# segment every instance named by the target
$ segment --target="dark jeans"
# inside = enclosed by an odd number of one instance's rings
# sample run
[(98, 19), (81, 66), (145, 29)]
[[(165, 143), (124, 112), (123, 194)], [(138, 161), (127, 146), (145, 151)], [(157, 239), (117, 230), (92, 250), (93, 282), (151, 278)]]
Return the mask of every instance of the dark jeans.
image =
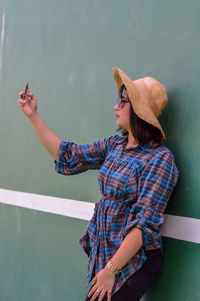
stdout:
[[(151, 250), (147, 250), (146, 253), (147, 259), (142, 267), (130, 277), (114, 295), (112, 295), (111, 301), (120, 301), (124, 300), (129, 301), (138, 301), (151, 287), (158, 275), (161, 267), (163, 257), (160, 247), (159, 249)], [(103, 299), (102, 301), (107, 301), (107, 294), (106, 294)], [(85, 301), (89, 301), (92, 297), (93, 296), (89, 297), (86, 297)], [(98, 301), (98, 298), (94, 299)]]

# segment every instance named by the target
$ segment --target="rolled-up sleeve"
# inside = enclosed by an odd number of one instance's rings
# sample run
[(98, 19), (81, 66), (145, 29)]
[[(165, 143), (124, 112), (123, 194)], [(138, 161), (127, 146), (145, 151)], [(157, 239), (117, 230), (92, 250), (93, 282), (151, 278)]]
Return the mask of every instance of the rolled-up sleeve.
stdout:
[(173, 154), (170, 152), (162, 152), (157, 154), (147, 163), (145, 165), (139, 175), (138, 182), (138, 198), (136, 202), (131, 207), (126, 226), (125, 227), (123, 232), (124, 238), (132, 228), (137, 227), (142, 230), (143, 245), (145, 249), (152, 248), (157, 248), (161, 243), (161, 226), (164, 221), (163, 213), (167, 205), (167, 203), (174, 188), (177, 183), (179, 172), (174, 160)]
[(98, 141), (93, 141), (90, 145), (89, 143), (83, 144), (78, 144), (71, 142), (61, 141), (59, 155), (59, 161), (54, 160), (55, 169), (57, 173), (65, 175), (73, 175), (78, 174), (90, 169), (99, 169), (103, 163), (106, 157), (109, 147), (109, 145), (113, 137), (114, 136), (110, 136)]

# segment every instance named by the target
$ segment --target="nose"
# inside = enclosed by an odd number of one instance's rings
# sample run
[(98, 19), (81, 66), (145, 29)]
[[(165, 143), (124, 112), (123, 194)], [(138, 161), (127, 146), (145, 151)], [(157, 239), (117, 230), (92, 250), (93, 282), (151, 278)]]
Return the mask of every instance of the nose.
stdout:
[(114, 109), (115, 111), (119, 109), (119, 108), (118, 104), (115, 104)]

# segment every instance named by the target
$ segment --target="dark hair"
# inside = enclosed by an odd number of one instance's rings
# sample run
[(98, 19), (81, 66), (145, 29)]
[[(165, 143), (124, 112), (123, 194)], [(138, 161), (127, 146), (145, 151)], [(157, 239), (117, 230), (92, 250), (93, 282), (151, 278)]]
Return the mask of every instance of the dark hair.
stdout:
[[(152, 140), (156, 143), (160, 143), (162, 139), (162, 135), (160, 130), (156, 127), (148, 123), (142, 119), (137, 116), (133, 109), (132, 105), (131, 104), (130, 117), (130, 121), (131, 131), (134, 137), (138, 141), (140, 145), (143, 145), (147, 143), (151, 140)], [(119, 126), (116, 132), (121, 131), (122, 136), (124, 136), (128, 135), (128, 131), (125, 129)], [(119, 97), (123, 97), (122, 96), (123, 89), (127, 90), (124, 84), (120, 87), (119, 93)]]

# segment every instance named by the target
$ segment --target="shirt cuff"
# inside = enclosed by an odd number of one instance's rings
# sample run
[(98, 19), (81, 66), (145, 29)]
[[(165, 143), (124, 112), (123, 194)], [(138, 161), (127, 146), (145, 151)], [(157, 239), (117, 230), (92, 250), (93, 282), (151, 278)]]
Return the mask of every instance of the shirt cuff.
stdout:
[(66, 165), (65, 158), (64, 160), (64, 155), (66, 152), (67, 146), (69, 142), (61, 141), (60, 146), (59, 154), (59, 158), (57, 162), (57, 160), (54, 160), (54, 164), (56, 172), (60, 174), (63, 174), (64, 172), (64, 168)]

